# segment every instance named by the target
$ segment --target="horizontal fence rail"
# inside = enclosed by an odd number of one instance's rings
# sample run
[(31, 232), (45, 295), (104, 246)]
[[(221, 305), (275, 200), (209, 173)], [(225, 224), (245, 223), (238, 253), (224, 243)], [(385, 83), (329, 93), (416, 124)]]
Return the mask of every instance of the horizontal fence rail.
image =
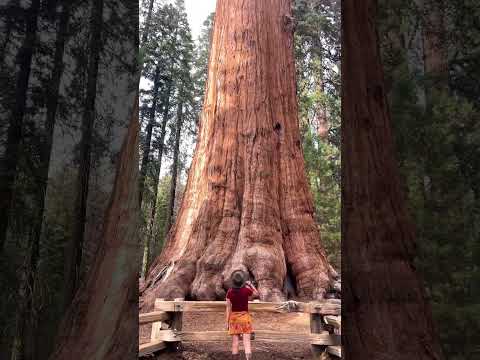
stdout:
[[(304, 334), (264, 330), (255, 330), (255, 341), (276, 343), (295, 342), (307, 342), (311, 344), (314, 359), (328, 359), (330, 355), (341, 358), (341, 301), (336, 299), (312, 302), (307, 303), (291, 301), (281, 302), (263, 302), (257, 301), (249, 302), (249, 312), (279, 313), (298, 312), (310, 314), (310, 320), (311, 334)], [(182, 331), (182, 312), (226, 312), (226, 301), (184, 301), (180, 298), (173, 301), (165, 301), (161, 299), (156, 299), (153, 312), (139, 314), (139, 324), (144, 325), (152, 323), (151, 339), (149, 343), (140, 345), (139, 352), (139, 357), (144, 356), (170, 348), (174, 348), (183, 341), (191, 342), (198, 341), (204, 342), (213, 341), (230, 341), (231, 337), (226, 330), (216, 331)]]
[[(329, 301), (309, 303), (305, 303), (292, 301), (282, 302), (261, 302), (253, 301), (249, 303), (249, 312), (256, 312), (284, 313), (291, 312), (316, 313), (326, 315), (339, 315), (341, 311), (341, 305), (339, 301)], [(187, 312), (225, 312), (226, 305), (226, 301), (155, 301), (155, 311), (174, 312), (178, 311)]]

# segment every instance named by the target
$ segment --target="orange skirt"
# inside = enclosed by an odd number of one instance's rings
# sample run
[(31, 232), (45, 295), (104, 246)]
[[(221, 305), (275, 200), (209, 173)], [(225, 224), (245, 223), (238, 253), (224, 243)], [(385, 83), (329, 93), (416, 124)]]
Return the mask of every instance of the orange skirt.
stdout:
[(229, 334), (232, 335), (244, 334), (248, 334), (252, 333), (252, 320), (251, 315), (247, 312), (231, 312), (229, 320)]

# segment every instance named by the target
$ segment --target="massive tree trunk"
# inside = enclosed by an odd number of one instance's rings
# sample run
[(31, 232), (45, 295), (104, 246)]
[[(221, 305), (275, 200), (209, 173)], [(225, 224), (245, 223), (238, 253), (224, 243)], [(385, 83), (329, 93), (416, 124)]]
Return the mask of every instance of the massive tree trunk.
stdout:
[(138, 259), (139, 249), (137, 232), (139, 215), (138, 202), (138, 99), (137, 99), (130, 124), (121, 150), (112, 199), (107, 211), (104, 231), (98, 253), (86, 284), (78, 291), (74, 300), (60, 327), (58, 342), (51, 360), (85, 359), (100, 359), (104, 360), (133, 359), (138, 356)]
[(199, 136), (181, 207), (161, 255), (153, 263), (142, 290), (142, 309), (151, 309), (155, 298), (170, 298), (189, 297), (200, 300), (209, 299), (224, 299), (229, 277), (233, 269), (244, 269), (258, 282), (261, 300), (284, 300), (283, 284), (287, 274), (287, 265), (295, 279), (299, 295), (311, 298), (322, 298), (335, 272), (328, 262), (321, 244), (319, 231), (314, 219), (314, 208), (305, 173), (298, 123), (291, 9), (291, 0), (258, 1), (254, 0), (218, 0), (204, 107), (200, 123)]
[(30, 76), (32, 60), (35, 48), (38, 24), (38, 17), (40, 6), (40, 0), (33, 0), (29, 9), (25, 12), (26, 18), (25, 38), (17, 56), (19, 66), (19, 70), (17, 76), (15, 90), (15, 100), (8, 128), (6, 146), (4, 158), (0, 162), (0, 254), (2, 253), (6, 238), (9, 220), (18, 160), (20, 153), (20, 145), (22, 137), (23, 125), (27, 102), (28, 87)]
[(393, 140), (376, 33), (376, 1), (343, 0), (342, 5), (343, 42), (342, 67), (342, 109), (343, 115), (342, 138), (342, 275), (344, 286), (342, 315), (345, 319), (343, 328), (345, 359), (442, 359), (441, 351), (435, 336), (429, 306), (425, 296), (423, 284), (414, 267), (415, 243), (414, 228), (409, 218), (401, 189), (393, 144)]
[(85, 106), (82, 120), (81, 137), (79, 147), (80, 155), (74, 215), (73, 232), (72, 238), (67, 246), (65, 265), (65, 282), (66, 286), (65, 299), (65, 306), (68, 306), (73, 298), (79, 284), (80, 269), (82, 258), (89, 187), (93, 132), (95, 116), (95, 105), (97, 93), (97, 80), (99, 63), (102, 44), (101, 36), (102, 32), (103, 16), (103, 0), (96, 0), (91, 2), (91, 8), (89, 51), (88, 77), (86, 93)]

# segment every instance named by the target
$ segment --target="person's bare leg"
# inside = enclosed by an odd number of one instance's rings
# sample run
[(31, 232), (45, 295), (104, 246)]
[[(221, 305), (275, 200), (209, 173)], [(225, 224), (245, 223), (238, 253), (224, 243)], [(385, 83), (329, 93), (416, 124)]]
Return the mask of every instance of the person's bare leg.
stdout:
[(245, 355), (247, 360), (251, 360), (252, 357), (251, 342), (250, 334), (244, 334), (243, 336), (243, 340)]
[(239, 335), (233, 335), (232, 338), (232, 355), (238, 355), (239, 351)]

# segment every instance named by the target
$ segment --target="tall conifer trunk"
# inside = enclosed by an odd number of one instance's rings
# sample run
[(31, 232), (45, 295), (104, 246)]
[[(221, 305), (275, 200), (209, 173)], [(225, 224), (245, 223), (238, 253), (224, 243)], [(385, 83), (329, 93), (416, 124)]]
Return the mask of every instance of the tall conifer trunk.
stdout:
[(149, 120), (146, 129), (146, 135), (145, 142), (143, 146), (143, 153), (141, 165), (139, 184), (140, 188), (139, 193), (139, 204), (142, 205), (143, 193), (145, 184), (145, 180), (150, 160), (149, 158), (150, 152), (152, 135), (153, 129), (155, 122), (155, 117), (158, 99), (159, 90), (160, 84), (160, 75), (161, 65), (157, 64), (155, 72), (152, 105), (149, 112)]
[(66, 287), (65, 296), (65, 308), (69, 305), (74, 296), (79, 284), (80, 269), (82, 258), (89, 187), (93, 134), (95, 115), (95, 107), (97, 92), (97, 85), (98, 69), (102, 44), (101, 38), (103, 23), (103, 0), (96, 0), (91, 2), (90, 36), (89, 45), (89, 58), (87, 88), (81, 129), (82, 133), (79, 148), (80, 155), (79, 164), (73, 225), (73, 235), (67, 247), (65, 265), (65, 283)]
[(165, 233), (167, 234), (170, 229), (172, 222), (174, 214), (174, 210), (176, 195), (177, 182), (179, 163), (179, 158), (180, 142), (183, 119), (183, 105), (181, 102), (177, 107), (177, 116), (175, 130), (175, 139), (171, 177), (170, 191), (168, 208), (167, 209), (167, 215), (165, 223)]
[(398, 167), (396, 162), (390, 116), (387, 104), (382, 66), (379, 53), (376, 22), (376, 0), (342, 0), (342, 116), (342, 251), (343, 309), (343, 346), (346, 359), (442, 359), (441, 351), (434, 333), (430, 311), (424, 292), (424, 285), (414, 268), (415, 242), (414, 229), (407, 211), (399, 180)]
[(167, 86), (164, 98), (164, 106), (162, 124), (160, 133), (158, 153), (157, 164), (158, 169), (155, 175), (154, 188), (154, 193), (151, 205), (150, 217), (148, 221), (147, 232), (145, 239), (141, 278), (144, 278), (148, 269), (149, 263), (151, 259), (151, 251), (153, 236), (154, 223), (157, 209), (157, 202), (159, 179), (161, 168), (165, 142), (166, 130), (170, 106), (170, 95), (172, 88), (172, 81), (167, 78)]
[(423, 0), (423, 17), (424, 21), (423, 28), (423, 41), (424, 61), (425, 71), (426, 75), (435, 78), (434, 86), (438, 89), (445, 89), (448, 85), (448, 49), (446, 25), (446, 16), (445, 11), (446, 5), (444, 0)]
[(320, 234), (314, 220), (314, 208), (306, 177), (299, 130), (292, 27), (291, 0), (218, 0), (217, 5), (205, 100), (200, 122), (199, 136), (181, 207), (161, 255), (154, 262), (142, 288), (142, 310), (151, 309), (156, 298), (224, 299), (231, 270), (242, 269), (258, 282), (260, 297), (264, 300), (279, 300), (285, 297), (282, 291), (288, 264), (296, 283), (299, 295), (311, 298), (322, 298), (332, 279), (336, 274), (328, 262), (320, 240)]
[[(8, 128), (6, 148), (4, 157), (0, 162), (0, 254), (2, 253), (7, 234), (14, 189), (18, 161), (21, 151), (21, 145), (24, 119), (27, 107), (28, 88), (34, 52), (36, 46), (40, 0), (33, 0), (29, 9), (25, 12), (26, 16), (25, 23), (25, 36), (17, 57), (19, 66), (19, 71), (16, 78), (15, 101)], [(21, 275), (18, 293), (18, 307), (15, 319), (15, 332), (11, 354), (11, 360), (21, 360), (26, 358), (26, 349), (25, 336), (31, 313), (31, 305), (33, 289), (28, 285), (33, 282), (31, 267), (32, 256), (35, 252), (30, 239), (26, 257), (25, 268)]]
[(145, 46), (147, 40), (150, 32), (152, 15), (154, 3), (155, 0), (150, 0), (146, 19), (145, 24), (145, 28), (143, 32), (141, 41), (140, 45), (143, 46)]
[(32, 61), (37, 38), (38, 18), (40, 7), (40, 0), (32, 0), (30, 7), (25, 13), (26, 17), (25, 21), (26, 25), (23, 43), (19, 51), (17, 56), (19, 68), (16, 80), (15, 89), (15, 99), (8, 127), (5, 153), (3, 159), (0, 160), (0, 254), (2, 253), (6, 238), (9, 220), (18, 160), (19, 159), (24, 119), (27, 103), (28, 90)]

